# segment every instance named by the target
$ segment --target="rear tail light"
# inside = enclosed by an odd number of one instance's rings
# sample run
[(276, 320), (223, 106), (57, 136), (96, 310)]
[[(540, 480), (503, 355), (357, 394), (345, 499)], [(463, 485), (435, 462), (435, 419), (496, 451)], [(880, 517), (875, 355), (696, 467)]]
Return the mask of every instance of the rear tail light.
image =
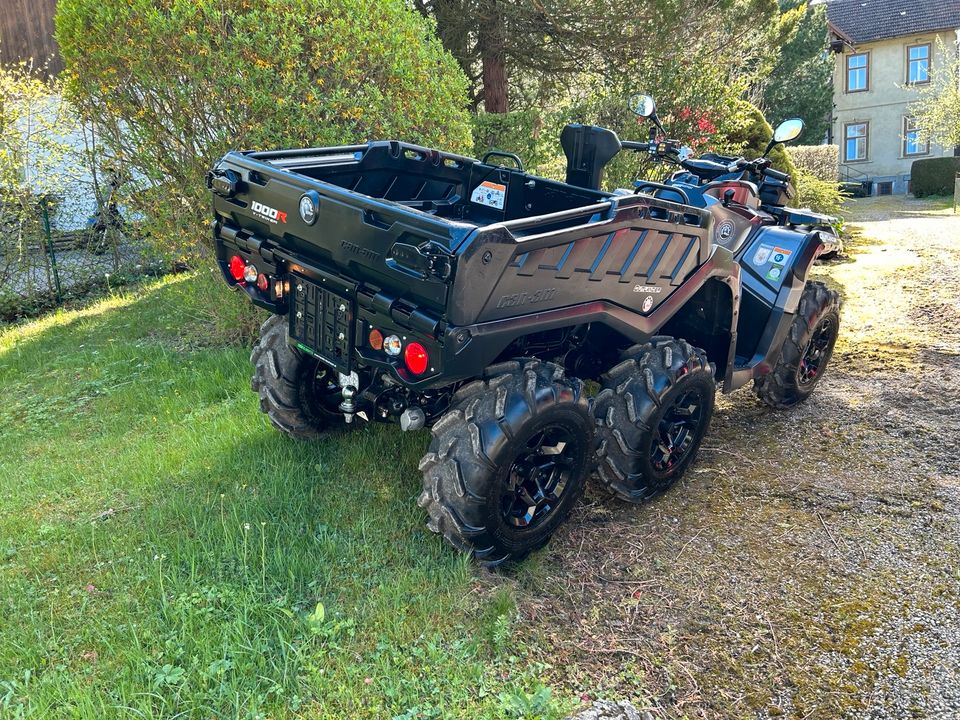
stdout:
[(408, 369), (415, 375), (421, 375), (426, 371), (429, 363), (429, 357), (427, 352), (423, 346), (417, 342), (408, 343), (404, 351), (404, 361)]
[(245, 266), (243, 273), (243, 280), (249, 283), (254, 283), (258, 280), (258, 276), (259, 272), (255, 265), (249, 264)]
[(239, 282), (243, 281), (246, 264), (240, 256), (234, 255), (229, 262), (229, 272), (233, 279)]
[(384, 338), (382, 333), (376, 329), (372, 329), (369, 334), (368, 339), (369, 344), (372, 349), (378, 351), (382, 350), (384, 345)]
[(268, 277), (265, 274), (261, 273), (257, 276), (257, 286), (259, 290), (263, 292), (267, 292), (270, 285)]

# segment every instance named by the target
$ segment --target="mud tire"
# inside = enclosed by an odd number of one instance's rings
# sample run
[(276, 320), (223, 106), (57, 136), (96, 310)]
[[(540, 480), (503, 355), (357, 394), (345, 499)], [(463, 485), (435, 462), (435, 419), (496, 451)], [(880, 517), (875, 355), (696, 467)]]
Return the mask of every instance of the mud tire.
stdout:
[[(593, 406), (599, 438), (597, 475), (605, 488), (626, 501), (639, 503), (668, 488), (684, 474), (695, 458), (712, 417), (716, 387), (714, 372), (703, 351), (682, 340), (666, 337), (655, 337), (648, 343), (631, 347), (623, 355), (623, 360), (602, 376), (601, 387)], [(674, 459), (674, 440), (680, 443)]]
[[(455, 395), (450, 409), (433, 425), (431, 444), (419, 467), (423, 475), (423, 490), (418, 502), (428, 513), (428, 529), (442, 535), (455, 547), (474, 556), (482, 565), (493, 568), (509, 561), (517, 561), (545, 544), (579, 499), (592, 468), (595, 451), (595, 428), (581, 380), (565, 377), (562, 366), (535, 360), (505, 362), (489, 368), (483, 378), (465, 385)], [(540, 461), (554, 454), (559, 479), (554, 489), (559, 491), (528, 517), (512, 515), (509, 510), (523, 483), (517, 479), (534, 473), (539, 480), (556, 477), (549, 471), (529, 470), (528, 457), (532, 455)], [(539, 445), (550, 437), (556, 446)]]
[[(288, 325), (286, 316), (273, 315), (261, 326), (259, 338), (253, 348), (250, 359), (254, 369), (250, 387), (259, 395), (261, 411), (267, 415), (273, 425), (283, 433), (297, 440), (315, 440), (334, 431), (355, 427), (358, 423), (346, 424), (341, 413), (335, 410), (337, 399), (332, 385), (335, 381), (334, 372), (315, 358), (299, 351), (287, 342)], [(328, 397), (322, 396), (325, 388)]]
[[(808, 282), (802, 294), (797, 313), (782, 347), (776, 366), (770, 373), (754, 381), (755, 394), (767, 405), (777, 408), (787, 408), (804, 401), (810, 396), (823, 376), (834, 349), (840, 326), (840, 300), (838, 292), (828, 289), (822, 282)], [(827, 335), (826, 341), (816, 359), (818, 363), (816, 374), (804, 383), (803, 378), (809, 372), (806, 365), (808, 352), (815, 337), (823, 340), (819, 334), (825, 327)]]

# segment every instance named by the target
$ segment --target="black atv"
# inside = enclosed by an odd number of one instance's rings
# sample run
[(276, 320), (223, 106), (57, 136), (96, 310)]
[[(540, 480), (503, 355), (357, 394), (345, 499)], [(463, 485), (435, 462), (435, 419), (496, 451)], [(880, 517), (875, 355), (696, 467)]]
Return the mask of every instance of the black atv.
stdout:
[[(682, 158), (678, 142), (623, 143), (608, 129), (571, 124), (560, 137), (568, 160), (567, 183), (529, 175), (515, 155), (494, 151), (479, 160), (395, 141), (341, 147), (228, 153), (207, 176), (213, 194), (216, 252), (225, 280), (271, 313), (253, 350), (253, 387), (273, 425), (293, 438), (312, 439), (372, 421), (395, 421), (406, 431), (431, 426), (434, 439), (420, 464), (424, 483), (419, 502), (429, 513), (429, 527), (488, 566), (520, 558), (544, 544), (570, 511), (595, 468), (606, 488), (634, 503), (668, 487), (688, 469), (709, 426), (717, 382), (726, 393), (751, 382), (766, 403), (785, 408), (807, 398), (823, 375), (838, 333), (838, 295), (806, 279), (815, 258), (838, 247), (828, 218), (785, 208), (790, 184), (764, 161)], [(600, 192), (602, 167), (623, 148), (679, 162), (684, 170), (664, 183), (641, 182), (636, 191)], [(655, 118), (651, 101), (637, 99), (637, 111)], [(594, 380), (601, 389), (590, 399), (583, 381)]]

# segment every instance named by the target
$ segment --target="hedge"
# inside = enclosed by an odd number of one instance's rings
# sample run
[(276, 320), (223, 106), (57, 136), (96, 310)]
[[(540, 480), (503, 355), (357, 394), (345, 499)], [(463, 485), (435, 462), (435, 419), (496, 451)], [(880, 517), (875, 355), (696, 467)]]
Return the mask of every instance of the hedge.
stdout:
[(822, 181), (835, 183), (838, 179), (839, 157), (839, 145), (807, 145), (805, 146), (787, 146), (787, 153), (793, 161), (797, 169)]
[(942, 157), (918, 160), (913, 162), (911, 168), (911, 191), (916, 198), (931, 195), (953, 196), (955, 187), (955, 179), (960, 170), (960, 157)]

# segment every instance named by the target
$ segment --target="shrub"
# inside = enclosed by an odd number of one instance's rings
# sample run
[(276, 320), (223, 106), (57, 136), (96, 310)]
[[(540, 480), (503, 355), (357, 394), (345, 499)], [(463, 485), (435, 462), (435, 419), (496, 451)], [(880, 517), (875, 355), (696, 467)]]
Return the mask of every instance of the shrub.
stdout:
[(953, 195), (955, 188), (955, 179), (960, 170), (960, 157), (943, 157), (918, 160), (913, 162), (911, 168), (911, 190), (914, 196), (919, 198), (930, 195)]
[(548, 113), (537, 110), (527, 110), (500, 114), (482, 112), (473, 117), (473, 153), (478, 158), (491, 149), (515, 153), (521, 157), (527, 170), (542, 173), (544, 167), (553, 165), (558, 155), (562, 155), (559, 143), (559, 137), (563, 124), (562, 113)]
[(824, 180), (800, 167), (792, 178), (798, 194), (791, 204), (800, 207), (809, 208), (817, 212), (833, 216), (838, 216), (843, 208), (844, 199), (840, 192), (838, 183), (834, 180)]
[(838, 181), (839, 153), (839, 145), (809, 145), (807, 146), (787, 146), (787, 153), (799, 171), (815, 177), (822, 181), (833, 182)]
[(209, 205), (203, 177), (214, 161), (229, 148), (256, 149), (344, 144), (382, 138), (396, 138), (457, 151), (470, 150), (470, 128), (466, 108), (466, 77), (434, 37), (432, 25), (402, 0), (230, 0), (62, 0), (58, 3), (57, 38), (67, 66), (67, 92), (86, 117), (96, 120), (112, 153), (141, 178), (146, 190), (135, 199), (152, 223), (154, 237), (182, 252), (202, 251)]
[[(773, 129), (764, 117), (760, 110), (747, 101), (741, 101), (739, 110), (744, 117), (738, 128), (727, 134), (726, 139), (727, 151), (741, 153), (744, 157), (751, 159), (759, 156), (763, 153), (773, 136)], [(795, 176), (796, 170), (792, 161), (785, 151), (783, 145), (778, 145), (767, 155), (773, 162), (774, 167)]]

